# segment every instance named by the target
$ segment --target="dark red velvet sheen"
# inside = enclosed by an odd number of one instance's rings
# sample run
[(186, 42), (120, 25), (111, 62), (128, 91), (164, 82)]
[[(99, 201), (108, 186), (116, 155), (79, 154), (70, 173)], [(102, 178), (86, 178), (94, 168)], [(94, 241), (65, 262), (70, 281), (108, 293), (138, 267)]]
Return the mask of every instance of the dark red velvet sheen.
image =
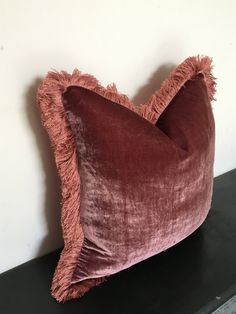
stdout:
[(76, 140), (81, 187), (80, 192), (80, 217), (84, 235), (84, 242), (72, 278), (72, 284), (90, 278), (104, 277), (115, 273), (168, 248), (185, 238), (200, 226), (206, 217), (210, 208), (212, 192), (214, 151), (214, 120), (205, 82), (203, 76), (199, 74), (185, 84), (176, 95), (154, 125), (134, 112), (88, 89), (77, 86), (69, 86), (63, 95), (63, 99), (69, 121)]

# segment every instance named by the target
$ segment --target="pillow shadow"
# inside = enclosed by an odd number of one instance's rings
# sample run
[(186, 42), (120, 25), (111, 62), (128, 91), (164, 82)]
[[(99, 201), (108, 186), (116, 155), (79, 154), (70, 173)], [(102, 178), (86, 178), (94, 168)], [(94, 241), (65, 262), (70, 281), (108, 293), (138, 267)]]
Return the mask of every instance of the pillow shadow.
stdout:
[(158, 67), (156, 71), (152, 74), (146, 84), (140, 87), (132, 99), (132, 101), (135, 105), (139, 105), (143, 104), (148, 101), (148, 100), (153, 94), (155, 92), (160, 89), (161, 86), (165, 79), (169, 77), (170, 73), (176, 68), (176, 65), (172, 63), (167, 63)]

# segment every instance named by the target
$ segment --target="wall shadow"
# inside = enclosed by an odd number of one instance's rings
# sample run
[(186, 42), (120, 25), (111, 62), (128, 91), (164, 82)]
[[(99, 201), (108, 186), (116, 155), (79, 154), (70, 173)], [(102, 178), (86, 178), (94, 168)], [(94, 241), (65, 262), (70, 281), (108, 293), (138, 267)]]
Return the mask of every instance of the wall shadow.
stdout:
[(150, 98), (153, 93), (159, 89), (164, 80), (168, 77), (171, 72), (176, 66), (175, 64), (171, 63), (166, 63), (157, 68), (157, 69), (150, 77), (146, 84), (139, 88), (132, 100), (134, 104), (138, 105), (143, 104)]
[[(27, 90), (25, 95), (26, 105), (25, 109), (28, 120), (35, 137), (38, 150), (40, 156), (45, 177), (45, 187), (44, 212), (45, 218), (47, 225), (48, 233), (42, 242), (38, 250), (38, 256), (43, 255), (60, 247), (63, 245), (62, 234), (60, 223), (60, 211), (61, 207), (60, 202), (61, 198), (60, 193), (60, 181), (57, 172), (56, 165), (54, 159), (53, 153), (48, 136), (41, 123), (40, 118), (40, 112), (36, 102), (36, 97), (37, 89), (42, 79), (37, 78)], [(158, 90), (165, 79), (175, 67), (175, 64), (168, 63), (159, 67), (151, 76), (147, 83), (138, 89), (132, 100), (134, 104), (139, 105), (146, 102), (154, 92)]]
[(63, 245), (62, 237), (62, 234), (60, 224), (60, 207), (61, 209), (60, 200), (61, 200), (60, 193), (60, 183), (52, 150), (48, 136), (41, 123), (39, 109), (36, 103), (36, 97), (37, 89), (42, 79), (37, 78), (27, 90), (25, 94), (25, 102), (26, 104), (25, 109), (27, 118), (35, 137), (36, 143), (41, 160), (45, 178), (45, 187), (44, 210), (45, 220), (47, 224), (47, 234), (38, 249), (37, 256), (43, 255)]

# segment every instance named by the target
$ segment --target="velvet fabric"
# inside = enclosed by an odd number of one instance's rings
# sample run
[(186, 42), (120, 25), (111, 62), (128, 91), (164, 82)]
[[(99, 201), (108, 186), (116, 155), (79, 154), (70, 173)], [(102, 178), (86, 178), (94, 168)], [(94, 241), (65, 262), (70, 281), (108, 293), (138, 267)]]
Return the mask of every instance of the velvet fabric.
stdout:
[[(39, 90), (39, 101), (42, 111), (42, 120), (49, 133), (54, 148), (56, 160), (61, 178), (64, 203), (70, 202), (62, 214), (62, 222), (65, 245), (54, 278), (52, 293), (59, 301), (81, 296), (93, 286), (100, 283), (108, 276), (129, 267), (170, 247), (187, 237), (203, 223), (210, 209), (212, 192), (215, 133), (214, 119), (210, 102), (213, 98), (215, 84), (210, 72), (209, 59), (196, 59), (189, 60), (170, 77), (168, 83), (173, 84), (175, 76), (186, 71), (186, 65), (196, 65), (195, 71), (180, 84), (173, 87), (173, 96), (168, 102), (168, 92), (164, 101), (158, 105), (152, 101), (138, 108), (129, 103), (123, 104), (124, 97), (119, 97), (119, 102), (88, 85), (63, 82), (61, 90), (52, 96), (53, 86)], [(58, 130), (53, 125), (56, 116), (57, 121), (65, 124), (64, 128)], [(54, 111), (60, 102), (60, 110)]]
[(76, 138), (79, 161), (79, 171), (81, 178), (81, 193), (80, 216), (85, 238), (76, 269), (71, 282), (77, 282), (86, 279), (108, 276), (166, 249), (183, 239), (195, 230), (204, 220), (209, 210), (212, 190), (212, 170), (214, 147), (214, 124), (208, 96), (202, 77), (198, 76), (193, 80), (188, 82), (180, 91), (160, 117), (156, 125), (150, 123), (130, 110), (110, 101), (99, 95), (82, 87), (69, 87), (63, 97), (72, 129)]

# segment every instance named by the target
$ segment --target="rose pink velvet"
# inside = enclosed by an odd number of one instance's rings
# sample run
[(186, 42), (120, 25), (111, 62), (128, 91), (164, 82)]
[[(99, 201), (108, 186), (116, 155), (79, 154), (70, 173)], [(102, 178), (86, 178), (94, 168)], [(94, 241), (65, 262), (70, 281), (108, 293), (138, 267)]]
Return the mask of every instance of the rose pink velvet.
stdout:
[(214, 121), (211, 104), (215, 90), (215, 82), (211, 72), (211, 60), (207, 57), (191, 57), (178, 66), (157, 92), (153, 94), (147, 102), (140, 107), (134, 106), (127, 96), (119, 94), (113, 84), (103, 88), (94, 77), (75, 71), (73, 74), (50, 72), (39, 88), (38, 99), (42, 114), (42, 121), (48, 132), (54, 149), (56, 162), (61, 179), (63, 203), (62, 212), (62, 226), (65, 245), (53, 279), (52, 294), (59, 301), (63, 301), (81, 296), (92, 287), (102, 282), (108, 276), (131, 266), (172, 246), (185, 238), (200, 226), (207, 216), (211, 203), (213, 179), (214, 146), (215, 140)]

